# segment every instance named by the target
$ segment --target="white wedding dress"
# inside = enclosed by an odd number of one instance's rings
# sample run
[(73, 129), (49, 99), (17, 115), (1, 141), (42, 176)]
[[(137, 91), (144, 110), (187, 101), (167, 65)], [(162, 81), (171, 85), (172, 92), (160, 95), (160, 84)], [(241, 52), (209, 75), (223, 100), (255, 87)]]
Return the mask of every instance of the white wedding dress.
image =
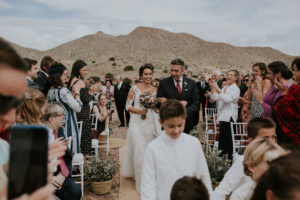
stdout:
[[(129, 127), (126, 139), (126, 150), (124, 164), (122, 174), (125, 177), (131, 177), (135, 179), (136, 189), (140, 194), (141, 178), (142, 170), (144, 155), (145, 150), (149, 142), (150, 142), (161, 134), (161, 127), (158, 120), (158, 113), (154, 112), (152, 109), (148, 109), (145, 120), (141, 119), (141, 114), (130, 113), (130, 120)], [(138, 109), (143, 109), (143, 106), (140, 105), (139, 98), (142, 93), (137, 86), (133, 86), (130, 91), (127, 99), (126, 106), (127, 111), (131, 106)], [(152, 96), (156, 97), (156, 91)]]

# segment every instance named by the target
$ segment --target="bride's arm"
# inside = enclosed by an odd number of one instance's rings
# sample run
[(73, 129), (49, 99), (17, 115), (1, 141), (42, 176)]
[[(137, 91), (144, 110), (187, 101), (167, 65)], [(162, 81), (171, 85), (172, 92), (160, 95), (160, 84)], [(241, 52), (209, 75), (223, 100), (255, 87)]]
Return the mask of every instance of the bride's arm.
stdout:
[(134, 87), (132, 87), (129, 92), (126, 103), (126, 110), (132, 113), (144, 115), (148, 112), (147, 111), (146, 109), (138, 109), (133, 106), (134, 96), (135, 96)]

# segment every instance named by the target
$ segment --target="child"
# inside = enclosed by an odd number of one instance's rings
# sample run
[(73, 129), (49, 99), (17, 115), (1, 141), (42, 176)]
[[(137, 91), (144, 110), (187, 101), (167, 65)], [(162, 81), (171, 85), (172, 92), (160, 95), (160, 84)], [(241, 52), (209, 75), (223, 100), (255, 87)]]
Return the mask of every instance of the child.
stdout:
[(170, 199), (170, 192), (175, 181), (184, 176), (196, 176), (202, 180), (209, 191), (212, 190), (210, 177), (207, 165), (201, 145), (198, 139), (183, 132), (185, 126), (186, 116), (186, 112), (185, 107), (177, 100), (172, 99), (168, 100), (161, 106), (159, 114), (160, 119), (159, 120), (161, 125), (165, 131), (162, 135), (149, 143), (145, 152), (142, 173), (141, 200), (165, 200)]
[(192, 177), (184, 176), (176, 181), (172, 188), (171, 193), (171, 200), (209, 200), (209, 196), (208, 191), (205, 186), (201, 180), (196, 178), (197, 177)]

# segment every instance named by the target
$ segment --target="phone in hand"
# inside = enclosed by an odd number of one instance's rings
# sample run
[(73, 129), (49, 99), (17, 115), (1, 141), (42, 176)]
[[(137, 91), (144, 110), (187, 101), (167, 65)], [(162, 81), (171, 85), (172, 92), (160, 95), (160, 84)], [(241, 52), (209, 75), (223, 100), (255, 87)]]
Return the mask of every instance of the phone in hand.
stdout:
[(9, 171), (8, 177), (9, 181), (8, 188), (8, 199), (13, 199), (20, 196), (24, 194), (29, 194), (41, 187), (47, 184), (48, 168), (48, 131), (45, 127), (41, 126), (27, 125), (16, 125), (12, 128), (11, 133)]

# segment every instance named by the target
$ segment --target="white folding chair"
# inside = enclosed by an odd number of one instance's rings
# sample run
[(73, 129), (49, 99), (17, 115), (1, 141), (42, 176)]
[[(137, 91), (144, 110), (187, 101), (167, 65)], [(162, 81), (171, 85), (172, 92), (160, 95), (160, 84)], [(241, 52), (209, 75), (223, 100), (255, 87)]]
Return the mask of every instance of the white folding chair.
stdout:
[[(81, 140), (82, 131), (83, 121), (78, 121), (77, 124), (78, 129), (79, 139), (80, 140)], [(80, 142), (79, 140), (79, 144), (80, 144)]]
[(217, 112), (217, 109), (213, 108), (205, 108), (205, 131), (204, 142), (204, 146), (206, 150), (206, 153), (208, 153), (209, 146), (214, 146), (215, 132), (214, 130), (213, 115), (214, 114)]
[(218, 142), (217, 137), (219, 137), (220, 131), (220, 123), (218, 121), (218, 116), (217, 114), (213, 114), (214, 129), (215, 133), (214, 142), (214, 148), (218, 149), (219, 140)]
[(217, 109), (215, 108), (205, 108), (205, 121), (206, 127), (205, 131), (209, 130), (208, 129), (208, 125), (212, 124), (213, 126), (213, 114), (216, 114), (217, 113)]
[(232, 142), (233, 146), (233, 161), (235, 161), (236, 156), (240, 154), (241, 153), (243, 153), (249, 142), (248, 140), (248, 136), (246, 130), (247, 123), (233, 122), (230, 124), (231, 126)]
[[(97, 130), (98, 120), (98, 115), (96, 114), (90, 114), (91, 124), (91, 130)], [(99, 145), (98, 139), (92, 139), (92, 148), (95, 153), (96, 158), (98, 157)]]
[[(109, 150), (109, 131), (103, 130), (105, 131), (103, 131), (99, 134), (102, 136), (106, 136), (106, 153), (108, 156)], [(107, 129), (109, 130), (109, 126)]]

